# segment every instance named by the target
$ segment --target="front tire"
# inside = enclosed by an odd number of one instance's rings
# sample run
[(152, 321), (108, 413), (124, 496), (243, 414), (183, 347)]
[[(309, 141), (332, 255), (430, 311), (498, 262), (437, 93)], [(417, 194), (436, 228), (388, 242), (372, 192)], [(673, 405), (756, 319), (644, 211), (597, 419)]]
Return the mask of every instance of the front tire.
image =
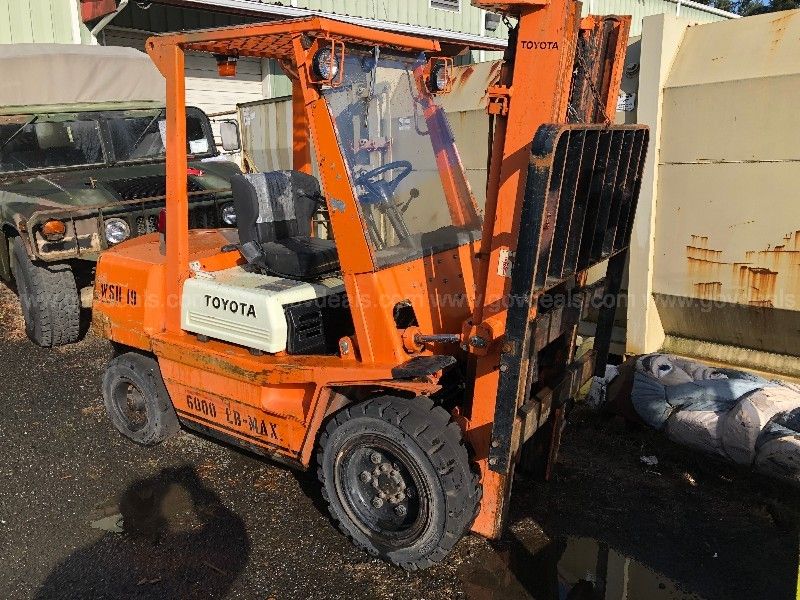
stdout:
[(36, 344), (43, 347), (59, 346), (76, 342), (80, 336), (80, 300), (74, 275), (69, 264), (38, 264), (31, 261), (20, 237), (15, 237), (10, 241), (11, 266), (24, 318), (26, 334)]
[(180, 429), (179, 421), (162, 378), (157, 361), (151, 357), (134, 352), (129, 352), (116, 357), (109, 363), (103, 379), (103, 396), (108, 415), (117, 430), (125, 437), (140, 445), (151, 446), (158, 444), (177, 434)]
[(332, 516), (342, 530), (357, 546), (406, 570), (415, 570), (430, 567), (445, 558), (475, 518), (481, 494), (477, 475), (472, 472), (460, 429), (447, 412), (424, 396), (411, 399), (384, 396), (343, 409), (332, 418), (320, 438), (318, 454), (318, 475)]

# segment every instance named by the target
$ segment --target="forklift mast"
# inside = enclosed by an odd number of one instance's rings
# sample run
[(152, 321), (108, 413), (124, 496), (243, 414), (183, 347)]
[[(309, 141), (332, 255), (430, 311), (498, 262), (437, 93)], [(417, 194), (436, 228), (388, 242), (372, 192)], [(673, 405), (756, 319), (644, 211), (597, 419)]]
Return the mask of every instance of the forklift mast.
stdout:
[[(581, 17), (581, 3), (570, 0), (515, 0), (503, 2), (473, 0), (475, 6), (516, 18), (498, 84), (489, 89), (489, 109), (494, 125), (483, 232), (476, 277), (478, 298), (472, 319), (465, 324), (464, 336), (474, 357), (468, 437), (481, 465), (484, 503), (472, 530), (494, 539), (502, 533), (516, 463), (524, 447), (539, 429), (550, 423), (545, 451), (552, 461), (558, 446), (564, 401), (574, 396), (593, 371), (604, 372), (614, 308), (603, 312), (593, 352), (574, 364), (574, 347), (577, 324), (590, 298), (577, 292), (586, 282), (586, 269), (612, 256), (605, 284), (615, 309), (629, 236), (627, 217), (633, 214), (647, 137), (645, 128), (612, 128), (631, 17)], [(588, 238), (612, 230), (613, 250), (602, 245), (578, 256), (589, 245)], [(556, 290), (562, 301), (541, 315), (540, 301)], [(623, 168), (632, 178), (626, 182), (609, 162), (627, 161)], [(540, 352), (551, 354), (545, 364), (539, 364)], [(597, 212), (608, 212), (602, 220)]]

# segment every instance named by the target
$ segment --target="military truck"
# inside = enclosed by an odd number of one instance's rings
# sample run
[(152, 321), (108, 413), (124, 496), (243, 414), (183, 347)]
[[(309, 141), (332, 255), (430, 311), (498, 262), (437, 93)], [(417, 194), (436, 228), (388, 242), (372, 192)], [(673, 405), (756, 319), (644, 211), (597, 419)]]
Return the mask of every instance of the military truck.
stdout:
[[(101, 252), (127, 239), (156, 231), (165, 201), (165, 81), (145, 54), (130, 48), (69, 45), (24, 44), (0, 46), (0, 68), (4, 82), (0, 89), (0, 277), (17, 290), (29, 339), (42, 346), (57, 346), (77, 341), (82, 333), (81, 313), (91, 305), (94, 266)], [(208, 116), (197, 108), (187, 108), (188, 183), (190, 194), (190, 224), (194, 229), (236, 225), (230, 189), (229, 177), (240, 172), (238, 166), (221, 158)], [(220, 124), (223, 150), (237, 152), (239, 143), (238, 129), (233, 121)]]

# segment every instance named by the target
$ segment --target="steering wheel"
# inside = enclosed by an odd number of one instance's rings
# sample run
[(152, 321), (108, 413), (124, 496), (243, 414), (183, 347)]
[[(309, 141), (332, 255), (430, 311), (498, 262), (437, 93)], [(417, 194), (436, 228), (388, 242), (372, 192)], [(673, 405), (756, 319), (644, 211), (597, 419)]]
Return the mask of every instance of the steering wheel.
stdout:
[[(364, 173), (355, 180), (356, 184), (361, 186), (367, 191), (366, 195), (360, 197), (360, 203), (367, 205), (387, 205), (391, 204), (398, 186), (413, 170), (412, 164), (408, 161), (395, 161)], [(386, 173), (395, 170), (402, 171), (391, 180), (380, 179), (378, 178)]]

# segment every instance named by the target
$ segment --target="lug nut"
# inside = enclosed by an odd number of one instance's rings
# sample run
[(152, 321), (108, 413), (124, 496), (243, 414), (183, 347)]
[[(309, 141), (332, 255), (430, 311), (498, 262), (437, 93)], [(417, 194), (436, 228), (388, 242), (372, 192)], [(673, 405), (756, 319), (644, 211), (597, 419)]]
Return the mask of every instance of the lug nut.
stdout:
[(380, 453), (376, 452), (374, 452), (370, 455), (370, 459), (373, 464), (380, 464), (383, 460), (383, 458)]
[(377, 509), (379, 509), (383, 506), (384, 502), (382, 498), (375, 496), (372, 501), (372, 506)]
[(387, 473), (391, 470), (391, 466), (387, 463), (384, 463), (380, 465), (380, 471), (383, 473)]
[(359, 477), (361, 482), (364, 483), (369, 483), (372, 479), (372, 474), (367, 471), (363, 471), (360, 475)]
[(395, 508), (395, 512), (398, 516), (402, 517), (406, 515), (407, 513), (407, 509), (405, 505), (399, 504), (401, 505), (396, 506)]

